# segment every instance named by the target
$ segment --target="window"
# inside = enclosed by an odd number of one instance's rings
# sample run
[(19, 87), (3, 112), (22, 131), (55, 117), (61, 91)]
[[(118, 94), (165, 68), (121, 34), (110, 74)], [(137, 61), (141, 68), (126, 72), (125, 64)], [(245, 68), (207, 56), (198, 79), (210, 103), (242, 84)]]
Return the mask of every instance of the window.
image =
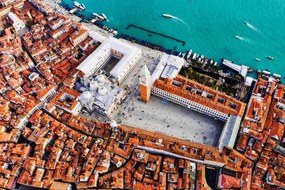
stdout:
[(198, 149), (194, 148), (193, 147), (192, 151), (195, 155), (196, 154), (198, 153)]
[(220, 98), (219, 97), (218, 102), (224, 104), (225, 100), (226, 99)]
[(208, 149), (205, 154), (208, 156), (212, 155), (211, 154), (211, 153)]

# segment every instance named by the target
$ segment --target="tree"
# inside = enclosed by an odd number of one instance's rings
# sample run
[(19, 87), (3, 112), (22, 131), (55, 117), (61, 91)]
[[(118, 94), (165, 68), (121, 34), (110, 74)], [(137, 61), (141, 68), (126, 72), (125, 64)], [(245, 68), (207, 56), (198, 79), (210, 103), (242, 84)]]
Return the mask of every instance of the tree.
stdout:
[(33, 24), (33, 20), (32, 19), (28, 19), (27, 21), (27, 25), (26, 23), (27, 27), (29, 27), (30, 28)]
[(190, 67), (189, 66), (188, 71), (190, 74), (193, 72), (193, 69)]
[(9, 24), (6, 23), (3, 27), (5, 29), (9, 28)]

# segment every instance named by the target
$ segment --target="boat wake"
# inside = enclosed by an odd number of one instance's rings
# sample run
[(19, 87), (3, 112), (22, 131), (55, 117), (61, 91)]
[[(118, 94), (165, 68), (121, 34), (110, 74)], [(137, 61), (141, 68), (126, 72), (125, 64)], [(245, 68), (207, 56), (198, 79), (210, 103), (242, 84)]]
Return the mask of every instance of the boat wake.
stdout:
[(168, 14), (162, 14), (163, 17), (170, 19), (178, 23), (181, 23), (185, 25), (185, 26), (189, 26), (185, 21), (175, 16)]
[(173, 20), (176, 21), (177, 21), (187, 26), (189, 25), (183, 20), (175, 16), (173, 16)]

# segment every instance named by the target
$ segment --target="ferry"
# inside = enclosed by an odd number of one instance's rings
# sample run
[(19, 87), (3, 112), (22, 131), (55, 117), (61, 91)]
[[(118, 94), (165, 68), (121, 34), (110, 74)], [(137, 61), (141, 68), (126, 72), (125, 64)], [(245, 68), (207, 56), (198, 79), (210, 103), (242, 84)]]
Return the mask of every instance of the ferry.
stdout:
[(243, 40), (243, 37), (237, 35), (234, 36), (236, 39)]
[(256, 61), (260, 62), (262, 60), (259, 58), (255, 58), (255, 62)]
[(74, 1), (74, 7), (81, 11), (84, 11), (86, 8), (84, 4), (82, 4), (78, 3), (80, 2)]
[(101, 14), (104, 19), (107, 20), (107, 18), (105, 14), (103, 13)]
[(79, 2), (75, 1), (74, 2), (74, 6), (77, 7), (81, 6), (81, 4)]
[(96, 13), (91, 14), (93, 15), (93, 18), (98, 19), (101, 21), (105, 20), (104, 17)]
[(271, 56), (267, 56), (267, 59), (272, 60), (273, 60), (275, 59)]
[(168, 14), (162, 14), (163, 17), (168, 18), (176, 18), (172, 15)]
[(96, 13), (92, 13), (93, 17), (99, 17), (100, 15)]

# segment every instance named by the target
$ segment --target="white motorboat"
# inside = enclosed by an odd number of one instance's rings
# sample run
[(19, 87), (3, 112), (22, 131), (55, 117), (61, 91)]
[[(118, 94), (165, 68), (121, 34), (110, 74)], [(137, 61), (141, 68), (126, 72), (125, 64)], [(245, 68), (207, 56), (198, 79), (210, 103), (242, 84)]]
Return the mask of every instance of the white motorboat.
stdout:
[(172, 15), (168, 14), (162, 14), (163, 17), (168, 18), (176, 18)]
[(243, 40), (243, 37), (237, 35), (234, 36), (236, 39)]

